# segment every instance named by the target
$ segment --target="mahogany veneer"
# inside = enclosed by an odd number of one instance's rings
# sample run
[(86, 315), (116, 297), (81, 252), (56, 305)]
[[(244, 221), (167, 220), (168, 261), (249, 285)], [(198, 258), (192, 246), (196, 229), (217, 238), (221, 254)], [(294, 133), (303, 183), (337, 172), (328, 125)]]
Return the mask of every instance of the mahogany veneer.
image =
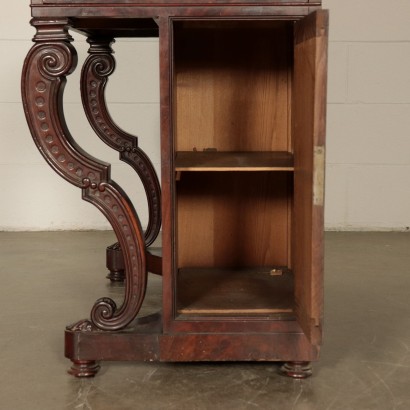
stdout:
[[(32, 0), (32, 24), (37, 30), (32, 48), (25, 61), (22, 78), (22, 91), (25, 114), (35, 143), (50, 166), (67, 181), (81, 189), (83, 199), (95, 205), (109, 220), (119, 241), (107, 250), (111, 281), (124, 280), (124, 300), (120, 308), (110, 298), (100, 298), (93, 306), (90, 317), (67, 327), (65, 334), (65, 354), (74, 363), (69, 373), (79, 377), (95, 376), (101, 360), (172, 361), (201, 361), (256, 360), (286, 362), (281, 373), (297, 379), (311, 375), (310, 361), (318, 360), (322, 336), (323, 306), (323, 221), (328, 12), (321, 9), (321, 1), (303, 0), (183, 0), (177, 1), (155, 0)], [(107, 110), (104, 94), (107, 82), (116, 67), (111, 47), (117, 37), (159, 37), (160, 50), (161, 134), (161, 186), (150, 159), (138, 146), (138, 138), (127, 133), (114, 123)], [(85, 34), (90, 45), (89, 55), (82, 70), (81, 82), (82, 102), (89, 121), (97, 136), (119, 153), (121, 159), (134, 169), (144, 185), (149, 206), (149, 225), (144, 233), (136, 211), (123, 189), (111, 179), (110, 166), (83, 151), (71, 135), (64, 121), (62, 97), (66, 78), (75, 68), (77, 60), (69, 29)], [(140, 317), (139, 311), (144, 299), (148, 271), (163, 275), (162, 312), (148, 317)], [(149, 248), (159, 233), (162, 224), (163, 241), (162, 256)]]

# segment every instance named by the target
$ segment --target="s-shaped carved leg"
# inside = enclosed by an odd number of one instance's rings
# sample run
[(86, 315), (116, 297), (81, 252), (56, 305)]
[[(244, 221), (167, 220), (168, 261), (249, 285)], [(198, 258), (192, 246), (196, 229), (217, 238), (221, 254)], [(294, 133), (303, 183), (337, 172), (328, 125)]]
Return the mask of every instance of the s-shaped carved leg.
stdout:
[[(105, 90), (109, 76), (115, 71), (115, 62), (111, 45), (115, 40), (110, 37), (96, 38), (92, 37), (87, 40), (90, 45), (89, 56), (83, 66), (81, 77), (81, 92), (83, 104), (89, 123), (102, 141), (112, 148), (119, 152), (121, 161), (128, 163), (138, 174), (143, 184), (148, 201), (149, 221), (145, 236), (145, 242), (147, 247), (153, 243), (158, 235), (161, 225), (161, 191), (159, 181), (153, 165), (148, 157), (138, 146), (138, 138), (127, 133), (115, 124), (108, 111), (105, 99)], [(122, 249), (118, 243), (107, 247), (107, 268), (111, 271), (107, 277), (113, 281), (122, 281), (124, 272)]]
[[(33, 19), (32, 23), (37, 29), (33, 46), (26, 57), (22, 75), (22, 96), (26, 118), (34, 141), (40, 152), (51, 167), (66, 180), (82, 190), (82, 198), (96, 206), (106, 217), (112, 225), (123, 251), (126, 275), (124, 300), (122, 306), (118, 308), (113, 300), (106, 298), (98, 299), (91, 311), (91, 320), (82, 321), (80, 326), (77, 324), (70, 328), (75, 332), (89, 332), (116, 331), (127, 327), (137, 316), (145, 296), (147, 276), (146, 265), (145, 242), (138, 216), (125, 192), (110, 178), (110, 165), (97, 160), (83, 151), (76, 143), (69, 132), (64, 119), (62, 103), (64, 87), (67, 75), (74, 71), (77, 61), (76, 51), (71, 44), (72, 39), (68, 32), (68, 19), (50, 20)], [(92, 362), (93, 358), (81, 358), (86, 362)], [(78, 361), (78, 357), (69, 358)]]

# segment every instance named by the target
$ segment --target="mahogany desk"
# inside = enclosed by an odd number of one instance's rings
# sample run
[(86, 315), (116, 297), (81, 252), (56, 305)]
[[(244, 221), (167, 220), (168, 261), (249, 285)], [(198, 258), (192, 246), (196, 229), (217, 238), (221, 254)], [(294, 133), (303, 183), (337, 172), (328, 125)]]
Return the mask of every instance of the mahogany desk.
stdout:
[[(99, 368), (98, 362), (109, 360), (162, 361), (283, 361), (282, 373), (299, 379), (311, 374), (310, 362), (318, 359), (322, 337), (323, 305), (323, 218), (328, 14), (317, 0), (87, 0), (31, 0), (32, 24), (37, 31), (23, 68), (22, 89), (25, 114), (35, 143), (47, 162), (62, 178), (81, 189), (83, 199), (95, 205), (107, 217), (119, 242), (108, 249), (108, 264), (111, 268), (111, 281), (124, 279), (124, 300), (121, 306), (104, 297), (95, 302), (89, 318), (68, 326), (65, 332), (65, 354), (73, 363), (70, 373), (78, 377), (94, 376)], [(111, 45), (116, 37), (159, 37), (160, 51), (161, 168), (161, 185), (150, 160), (138, 146), (137, 138), (121, 130), (111, 119), (105, 103), (104, 89), (114, 67)], [(62, 98), (66, 77), (76, 68), (77, 58), (70, 29), (86, 35), (90, 44), (89, 55), (83, 67), (81, 81), (82, 102), (89, 121), (96, 134), (108, 145), (119, 152), (120, 158), (134, 168), (145, 187), (149, 208), (149, 225), (144, 233), (136, 211), (123, 189), (111, 179), (110, 166), (83, 151), (69, 132), (64, 119)], [(148, 317), (139, 317), (138, 313), (144, 300), (148, 271), (162, 275), (163, 285), (162, 311)], [(162, 225), (163, 237), (162, 257), (156, 256), (149, 250)]]

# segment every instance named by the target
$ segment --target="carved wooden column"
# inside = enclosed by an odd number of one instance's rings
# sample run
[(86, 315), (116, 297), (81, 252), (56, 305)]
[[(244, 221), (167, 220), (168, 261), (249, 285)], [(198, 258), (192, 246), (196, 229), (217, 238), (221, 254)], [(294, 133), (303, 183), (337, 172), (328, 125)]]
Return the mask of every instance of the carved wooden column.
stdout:
[[(159, 181), (152, 163), (148, 157), (138, 146), (138, 138), (127, 133), (115, 124), (108, 111), (105, 98), (105, 90), (108, 79), (115, 69), (115, 62), (111, 45), (115, 40), (110, 37), (91, 37), (87, 40), (90, 45), (89, 56), (83, 65), (81, 80), (81, 92), (84, 109), (90, 124), (100, 139), (112, 148), (119, 152), (120, 160), (126, 162), (136, 171), (142, 182), (145, 190), (148, 202), (149, 220), (145, 235), (145, 242), (147, 247), (151, 245), (157, 237), (161, 227), (161, 191)], [(107, 266), (110, 271), (108, 278), (112, 281), (120, 281), (124, 279), (123, 255), (120, 245), (116, 243), (107, 248)]]
[[(64, 117), (62, 104), (64, 87), (67, 75), (74, 71), (77, 61), (76, 51), (71, 44), (72, 39), (68, 32), (68, 19), (50, 20), (33, 19), (32, 24), (37, 30), (34, 40), (34, 44), (25, 61), (22, 76), (22, 95), (25, 113), (34, 142), (45, 159), (54, 170), (67, 181), (81, 189), (83, 199), (95, 205), (111, 223), (123, 252), (126, 276), (124, 302), (118, 309), (113, 299), (105, 298), (98, 299), (92, 308), (90, 320), (82, 321), (70, 327), (71, 332), (95, 332), (114, 331), (126, 328), (137, 316), (145, 295), (147, 275), (146, 266), (145, 242), (138, 216), (126, 194), (110, 177), (110, 165), (93, 158), (79, 147), (69, 132)], [(72, 359), (74, 364), (70, 372), (77, 376), (92, 376), (99, 369), (94, 361)], [(130, 144), (130, 152), (126, 151), (130, 157), (137, 155)]]

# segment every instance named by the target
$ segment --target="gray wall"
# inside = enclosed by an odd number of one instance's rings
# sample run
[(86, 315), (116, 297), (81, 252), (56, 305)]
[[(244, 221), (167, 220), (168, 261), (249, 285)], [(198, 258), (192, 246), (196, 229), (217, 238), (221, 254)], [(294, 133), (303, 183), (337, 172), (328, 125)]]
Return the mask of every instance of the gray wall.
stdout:
[[(324, 0), (324, 7), (329, 8), (331, 15), (329, 76), (328, 133), (326, 195), (326, 228), (331, 229), (354, 230), (405, 230), (410, 224), (410, 4), (407, 0), (391, 0), (387, 9), (383, 0)], [(34, 31), (29, 25), (30, 13), (28, 2), (16, 1), (8, 4), (9, 13), (0, 15), (0, 50), (2, 57), (0, 68), (0, 121), (2, 133), (0, 140), (0, 165), (2, 192), (0, 206), (0, 230), (101, 229), (110, 228), (98, 211), (80, 199), (80, 191), (64, 182), (50, 170), (32, 143), (22, 111), (19, 85), (22, 62), (29, 48)], [(107, 91), (111, 114), (121, 127), (140, 136), (140, 145), (151, 157), (159, 173), (159, 138), (158, 41), (149, 40), (121, 40), (114, 45), (118, 66)], [(79, 65), (75, 73), (69, 77), (65, 98), (67, 123), (78, 143), (94, 155), (113, 164), (113, 178), (127, 189), (138, 210), (144, 226), (148, 221), (143, 189), (132, 171), (118, 160), (118, 155), (106, 147), (92, 132), (81, 109), (78, 83), (81, 64), (86, 57), (87, 45), (82, 37), (75, 35), (75, 45), (79, 54)]]

